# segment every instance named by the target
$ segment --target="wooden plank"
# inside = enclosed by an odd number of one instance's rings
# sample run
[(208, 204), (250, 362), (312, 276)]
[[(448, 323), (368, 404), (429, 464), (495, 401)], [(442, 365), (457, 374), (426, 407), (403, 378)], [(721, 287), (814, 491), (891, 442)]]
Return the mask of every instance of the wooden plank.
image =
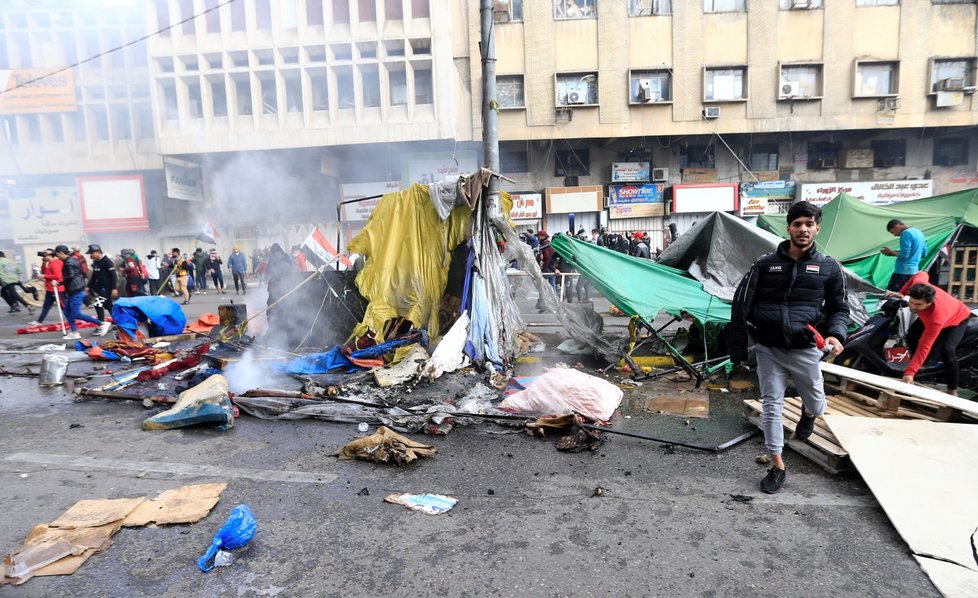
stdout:
[[(821, 423), (816, 419), (816, 432), (806, 441), (792, 441), (798, 443), (809, 443), (822, 452), (836, 456), (844, 456), (845, 453), (834, 440), (822, 436), (822, 434), (831, 435), (831, 431), (822, 427)], [(801, 412), (796, 408), (790, 406), (786, 403), (782, 418), (783, 426), (786, 430), (785, 437), (788, 445), (788, 438), (793, 434)], [(763, 408), (761, 402), (754, 400), (748, 400), (744, 402), (758, 415), (758, 421)], [(758, 422), (758, 427), (762, 427)]]
[[(849, 463), (848, 456), (840, 457), (822, 452), (805, 442), (790, 440), (786, 442), (786, 446), (817, 464), (831, 474), (836, 475), (840, 473), (851, 469)], [(749, 421), (760, 428), (762, 425), (760, 417), (755, 415), (748, 418)]]
[(957, 397), (929, 388), (917, 385), (911, 385), (898, 380), (860, 371), (830, 363), (820, 362), (821, 371), (846, 379), (866, 383), (870, 385), (904, 395), (906, 400), (913, 401), (924, 400), (955, 409), (962, 412), (978, 416), (978, 403)]

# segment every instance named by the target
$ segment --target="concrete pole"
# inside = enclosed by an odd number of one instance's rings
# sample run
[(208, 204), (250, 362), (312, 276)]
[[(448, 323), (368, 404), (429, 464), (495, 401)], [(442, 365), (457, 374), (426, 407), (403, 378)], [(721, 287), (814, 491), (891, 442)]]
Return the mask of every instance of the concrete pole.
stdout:
[[(500, 173), (498, 134), (498, 104), (496, 98), (496, 66), (494, 34), (493, 0), (480, 0), (481, 32), (482, 84), (482, 110), (484, 155), (485, 167), (496, 173)], [(489, 179), (489, 196), (487, 200), (487, 213), (491, 221), (500, 216), (499, 183), (497, 176)]]

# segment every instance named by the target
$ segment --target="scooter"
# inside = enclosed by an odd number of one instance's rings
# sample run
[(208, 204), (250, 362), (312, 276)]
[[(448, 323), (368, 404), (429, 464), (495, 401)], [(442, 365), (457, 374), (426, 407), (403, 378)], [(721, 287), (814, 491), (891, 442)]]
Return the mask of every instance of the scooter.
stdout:
[[(913, 317), (906, 301), (898, 298), (883, 299), (878, 311), (860, 328), (849, 336), (845, 343), (845, 351), (833, 361), (840, 365), (889, 377), (901, 378), (910, 360), (910, 350), (905, 347), (904, 339)], [(960, 387), (972, 389), (978, 387), (978, 316), (969, 318), (965, 335), (958, 347), (958, 356), (960, 367)], [(923, 382), (943, 382), (943, 364), (935, 359), (929, 359), (915, 375), (915, 380)]]

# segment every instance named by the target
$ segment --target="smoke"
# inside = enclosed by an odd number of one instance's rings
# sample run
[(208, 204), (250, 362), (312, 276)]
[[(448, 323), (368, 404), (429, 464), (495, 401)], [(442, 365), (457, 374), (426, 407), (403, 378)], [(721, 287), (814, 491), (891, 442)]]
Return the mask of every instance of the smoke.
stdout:
[(224, 368), (222, 373), (228, 381), (231, 393), (239, 394), (257, 388), (268, 387), (269, 382), (276, 377), (268, 362), (256, 362), (253, 350), (247, 350), (242, 355), (240, 360)]

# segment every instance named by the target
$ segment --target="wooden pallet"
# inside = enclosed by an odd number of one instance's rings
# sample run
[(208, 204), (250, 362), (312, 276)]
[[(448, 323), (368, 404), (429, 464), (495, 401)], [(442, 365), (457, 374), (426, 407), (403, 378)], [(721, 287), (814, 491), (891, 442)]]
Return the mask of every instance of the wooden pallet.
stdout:
[[(782, 418), (785, 431), (785, 445), (808, 458), (830, 473), (836, 474), (853, 469), (848, 454), (841, 446), (833, 434), (820, 418), (816, 420), (815, 429), (811, 437), (803, 441), (792, 438), (801, 415), (802, 403), (800, 397), (785, 398)], [(847, 397), (827, 396), (828, 404), (826, 414), (851, 415), (875, 417), (875, 415)], [(761, 420), (762, 404), (758, 399), (744, 400), (746, 417), (752, 423), (763, 429)]]

